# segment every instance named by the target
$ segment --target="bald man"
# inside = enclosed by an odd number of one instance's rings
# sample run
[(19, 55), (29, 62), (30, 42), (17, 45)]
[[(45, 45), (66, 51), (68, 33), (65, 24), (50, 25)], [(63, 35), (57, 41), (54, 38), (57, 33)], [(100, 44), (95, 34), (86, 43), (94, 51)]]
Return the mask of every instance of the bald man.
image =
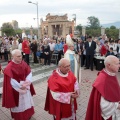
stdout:
[(77, 108), (77, 104), (76, 99), (79, 95), (79, 87), (76, 78), (72, 72), (70, 70), (70, 63), (68, 59), (62, 58), (59, 62), (58, 67), (52, 74), (48, 80), (48, 89), (46, 98), (45, 109), (47, 111), (54, 116), (54, 120), (76, 120), (76, 113), (75, 115)]
[(116, 57), (111, 55), (107, 57), (106, 57), (104, 62), (105, 66), (105, 70), (104, 68), (101, 72), (99, 72), (97, 77), (94, 83), (93, 82), (93, 87), (89, 101), (87, 111), (85, 120), (120, 120), (120, 87), (117, 79), (116, 74), (118, 71), (120, 66), (119, 59)]
[(11, 117), (15, 120), (29, 120), (34, 113), (34, 109), (33, 107), (34, 105), (32, 97), (35, 93), (32, 83), (32, 73), (30, 68), (26, 62), (22, 61), (22, 55), (20, 50), (16, 49), (12, 51), (12, 58), (13, 58), (6, 67), (4, 71), (3, 89), (2, 107), (9, 108), (10, 108), (11, 113)]

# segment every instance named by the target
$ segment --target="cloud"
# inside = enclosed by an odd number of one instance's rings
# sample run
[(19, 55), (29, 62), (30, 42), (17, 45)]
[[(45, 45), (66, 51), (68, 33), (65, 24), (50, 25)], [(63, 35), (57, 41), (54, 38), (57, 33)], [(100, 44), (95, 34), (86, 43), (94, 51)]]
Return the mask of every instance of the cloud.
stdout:
[[(87, 21), (87, 19), (89, 16), (93, 16), (97, 17), (100, 21), (101, 24), (112, 22), (114, 22), (120, 20), (120, 15), (119, 17), (120, 12), (119, 7), (120, 9), (120, 1), (118, 0), (107, 0), (103, 1), (97, 0), (82, 0), (84, 1), (78, 0), (59, 0), (61, 1), (55, 0), (43, 0), (45, 1), (40, 0), (38, 1), (39, 13), (39, 18), (41, 18), (41, 17), (45, 19), (45, 18), (48, 13), (59, 14), (68, 14), (68, 19), (73, 19), (73, 18), (72, 14), (76, 14), (77, 21), (77, 25), (78, 24), (86, 25)], [(32, 24), (34, 26), (36, 26), (35, 20), (32, 19), (35, 18), (37, 13), (37, 7), (33, 4), (28, 3), (29, 0), (6, 0), (2, 1), (2, 0), (0, 2), (0, 17), (1, 15), (0, 25), (5, 21), (9, 21), (16, 20), (19, 22), (19, 26), (26, 25), (27, 22), (28, 24), (28, 26)], [(34, 2), (37, 2), (33, 0), (31, 0)]]

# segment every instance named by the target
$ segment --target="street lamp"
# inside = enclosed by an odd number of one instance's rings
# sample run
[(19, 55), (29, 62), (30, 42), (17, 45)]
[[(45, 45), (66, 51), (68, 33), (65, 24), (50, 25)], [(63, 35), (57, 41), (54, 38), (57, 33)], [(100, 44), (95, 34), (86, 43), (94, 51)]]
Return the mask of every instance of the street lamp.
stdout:
[(40, 39), (39, 32), (40, 34), (39, 28), (39, 24), (38, 11), (38, 2), (34, 3), (30, 1), (28, 1), (28, 3), (32, 3), (32, 4), (36, 5), (37, 9), (37, 21), (38, 33), (38, 41)]

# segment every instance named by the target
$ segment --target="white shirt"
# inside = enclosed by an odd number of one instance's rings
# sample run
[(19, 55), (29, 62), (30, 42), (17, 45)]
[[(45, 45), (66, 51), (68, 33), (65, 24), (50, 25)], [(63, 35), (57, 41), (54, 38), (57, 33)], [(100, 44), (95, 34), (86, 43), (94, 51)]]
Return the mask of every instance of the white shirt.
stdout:
[(91, 47), (91, 43), (93, 42), (89, 42), (89, 47)]
[(21, 42), (18, 46), (18, 48), (22, 53), (22, 44)]
[(50, 49), (50, 51), (54, 51), (55, 45), (55, 43), (49, 43)]

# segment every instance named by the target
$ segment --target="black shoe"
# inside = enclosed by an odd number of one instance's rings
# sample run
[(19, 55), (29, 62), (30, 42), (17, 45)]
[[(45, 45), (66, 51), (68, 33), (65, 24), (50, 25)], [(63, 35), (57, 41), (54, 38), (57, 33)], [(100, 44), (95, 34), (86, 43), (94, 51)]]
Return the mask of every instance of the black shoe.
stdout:
[(0, 92), (0, 97), (1, 99), (2, 95)]
[(86, 69), (90, 69), (87, 67), (83, 68)]
[(93, 69), (90, 70), (93, 71)]

